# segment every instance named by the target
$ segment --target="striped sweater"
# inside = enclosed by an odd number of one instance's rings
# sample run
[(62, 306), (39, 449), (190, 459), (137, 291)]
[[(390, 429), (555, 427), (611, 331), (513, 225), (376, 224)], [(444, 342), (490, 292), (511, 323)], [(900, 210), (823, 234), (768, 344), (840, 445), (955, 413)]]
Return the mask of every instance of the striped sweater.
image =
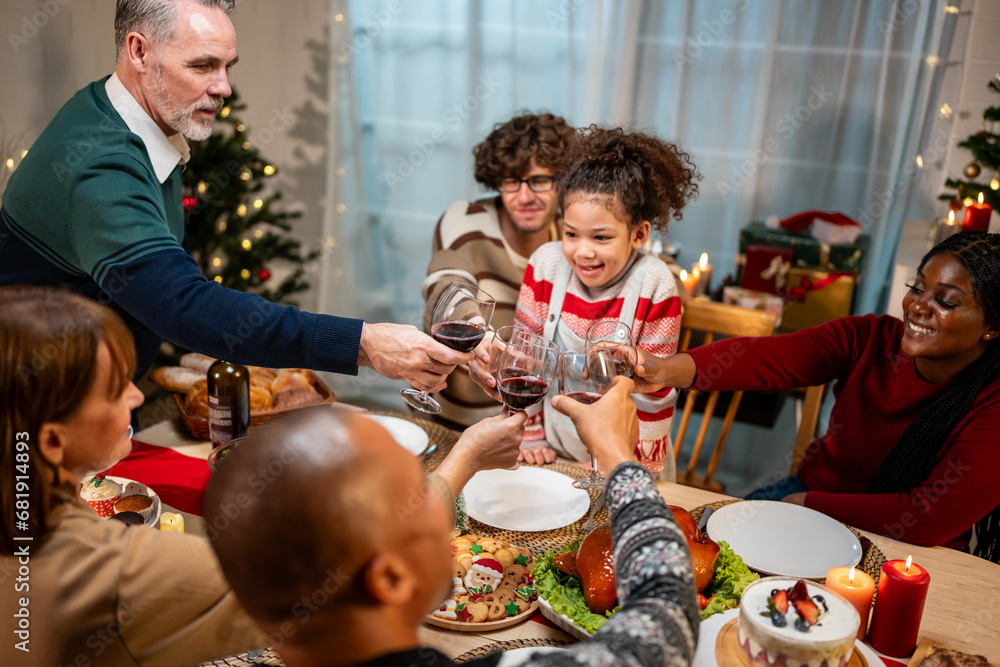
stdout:
[[(511, 249), (503, 238), (498, 212), (499, 197), (471, 202), (457, 201), (450, 205), (437, 223), (433, 239), (433, 253), (422, 289), (425, 305), (423, 328), (429, 333), (435, 306), (446, 288), (456, 279), (475, 284), (495, 298), (496, 306), (491, 325), (493, 329), (512, 324), (521, 283), (528, 260)], [(500, 413), (501, 406), (472, 381), (465, 366), (459, 366), (448, 378), (448, 388), (435, 396), (442, 407), (441, 417), (466, 426)], [(552, 239), (556, 236), (557, 224), (551, 228)]]
[[(662, 357), (675, 354), (677, 350), (681, 316), (681, 301), (674, 277), (666, 265), (659, 260), (650, 262), (643, 278), (634, 320), (630, 324), (637, 346), (649, 353)], [(634, 257), (628, 268), (612, 282), (599, 288), (590, 288), (584, 285), (575, 274), (571, 275), (560, 318), (560, 331), (567, 327), (570, 336), (584, 340), (589, 327), (597, 321), (620, 318), (624, 291), (638, 264)], [(555, 280), (560, 267), (565, 260), (560, 242), (544, 244), (531, 256), (520, 291), (514, 322), (519, 327), (542, 335)], [(634, 395), (640, 422), (640, 437), (635, 454), (641, 464), (658, 473), (666, 463), (673, 466), (673, 449), (669, 435), (677, 392), (668, 389), (654, 394)], [(538, 411), (529, 419), (525, 441), (542, 441), (545, 437), (542, 411)], [(551, 401), (552, 391), (545, 401)]]

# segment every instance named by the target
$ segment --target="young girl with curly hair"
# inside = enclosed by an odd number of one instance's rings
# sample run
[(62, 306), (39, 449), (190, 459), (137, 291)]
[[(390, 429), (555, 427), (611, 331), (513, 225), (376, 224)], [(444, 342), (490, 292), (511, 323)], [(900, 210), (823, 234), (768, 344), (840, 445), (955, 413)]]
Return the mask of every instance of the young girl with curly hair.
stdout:
[[(514, 325), (556, 341), (562, 350), (585, 347), (587, 330), (596, 322), (611, 320), (629, 325), (638, 348), (658, 357), (676, 353), (682, 304), (674, 277), (663, 261), (640, 253), (653, 228), (664, 232), (671, 218), (680, 219), (683, 207), (697, 194), (696, 179), (700, 177), (688, 154), (673, 143), (645, 133), (592, 126), (581, 131), (572, 146), (568, 164), (559, 181), (559, 199), (564, 218), (562, 240), (543, 245), (531, 256), (520, 290)], [(640, 419), (640, 438), (635, 451), (638, 461), (654, 473), (675, 465), (669, 433), (677, 394), (672, 389), (634, 396)], [(570, 421), (551, 408), (551, 394), (530, 419), (520, 458), (530, 463), (552, 461), (557, 454), (582, 461), (589, 457)]]

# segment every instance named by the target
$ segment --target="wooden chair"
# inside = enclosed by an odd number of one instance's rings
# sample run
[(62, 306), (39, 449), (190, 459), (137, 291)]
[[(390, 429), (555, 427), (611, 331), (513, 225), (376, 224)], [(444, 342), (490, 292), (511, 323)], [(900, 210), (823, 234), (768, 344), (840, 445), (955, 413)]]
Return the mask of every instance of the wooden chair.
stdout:
[[(774, 313), (752, 310), (714, 302), (692, 300), (685, 304), (681, 322), (680, 352), (689, 350), (693, 332), (700, 332), (704, 334), (701, 344), (709, 344), (718, 336), (769, 336), (773, 333), (777, 317)], [(721, 493), (722, 485), (714, 480), (714, 475), (742, 396), (742, 391), (733, 392), (707, 471), (703, 476), (694, 473), (720, 393), (713, 390), (707, 399), (701, 423), (686, 470), (677, 469), (676, 482)], [(678, 458), (699, 391), (690, 388), (687, 392), (682, 415), (674, 442), (674, 457)]]
[(820, 410), (826, 384), (807, 387), (798, 426), (795, 445), (790, 466), (789, 474), (794, 476), (805, 457), (808, 447), (814, 440)]

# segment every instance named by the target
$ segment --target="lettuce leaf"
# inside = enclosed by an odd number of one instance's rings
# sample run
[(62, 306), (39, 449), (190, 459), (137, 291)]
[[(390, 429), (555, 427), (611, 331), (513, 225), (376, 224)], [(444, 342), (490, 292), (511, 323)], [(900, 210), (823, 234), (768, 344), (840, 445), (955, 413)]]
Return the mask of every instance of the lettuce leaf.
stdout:
[(743, 591), (750, 583), (759, 579), (759, 575), (750, 571), (741, 557), (734, 552), (725, 541), (719, 541), (720, 553), (715, 564), (713, 579), (702, 593), (706, 598), (712, 598), (706, 607), (701, 612), (702, 621), (715, 613), (720, 613), (728, 609), (737, 608)]

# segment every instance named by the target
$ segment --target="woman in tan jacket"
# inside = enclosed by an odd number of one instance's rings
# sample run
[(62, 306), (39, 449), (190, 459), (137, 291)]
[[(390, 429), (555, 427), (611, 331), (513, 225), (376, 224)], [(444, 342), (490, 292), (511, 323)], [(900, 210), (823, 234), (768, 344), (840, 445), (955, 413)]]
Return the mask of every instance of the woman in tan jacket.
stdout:
[(3, 514), (0, 521), (0, 611), (3, 641), (0, 645), (0, 665), (181, 665), (201, 662), (265, 646), (267, 641), (236, 601), (205, 538), (148, 529), (127, 529), (123, 523), (103, 520), (77, 496), (83, 479), (107, 468), (130, 453), (129, 414), (144, 398), (131, 380), (135, 366), (135, 349), (129, 329), (113, 311), (77, 295), (44, 288), (0, 288), (0, 465)]

